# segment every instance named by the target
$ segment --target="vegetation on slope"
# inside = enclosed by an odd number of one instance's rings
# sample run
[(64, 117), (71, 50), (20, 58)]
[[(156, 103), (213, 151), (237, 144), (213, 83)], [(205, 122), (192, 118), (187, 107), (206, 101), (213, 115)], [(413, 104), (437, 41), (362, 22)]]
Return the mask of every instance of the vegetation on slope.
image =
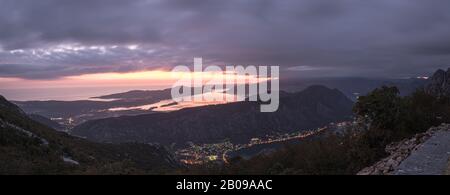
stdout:
[(349, 130), (344, 136), (330, 135), (324, 138), (307, 141), (297, 145), (292, 145), (268, 155), (260, 155), (249, 160), (233, 159), (229, 165), (221, 166), (211, 164), (206, 166), (194, 167), (186, 171), (187, 173), (218, 174), (338, 174), (355, 174), (363, 168), (371, 165), (386, 156), (385, 148), (387, 144), (411, 137), (417, 133), (425, 131), (432, 126), (436, 126), (444, 122), (450, 122), (450, 98), (437, 98), (420, 90), (409, 96), (403, 97), (399, 96), (398, 88), (393, 87), (382, 87), (375, 90), (366, 96), (360, 97), (353, 110), (357, 119), (365, 124), (369, 124), (366, 130)]
[(144, 173), (149, 174), (164, 173), (173, 168), (176, 164), (169, 153), (162, 147), (153, 145), (129, 143), (125, 144), (102, 144), (89, 142), (83, 139), (74, 137), (64, 133), (56, 131), (30, 119), (16, 106), (10, 103), (0, 96), (0, 174), (142, 174)]

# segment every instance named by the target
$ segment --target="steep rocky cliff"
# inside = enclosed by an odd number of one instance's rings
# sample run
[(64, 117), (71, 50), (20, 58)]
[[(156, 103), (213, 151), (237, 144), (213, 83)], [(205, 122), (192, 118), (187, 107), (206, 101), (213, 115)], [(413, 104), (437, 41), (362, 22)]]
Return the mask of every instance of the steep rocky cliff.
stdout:
[(434, 74), (429, 80), (429, 82), (425, 88), (425, 91), (430, 94), (434, 95), (438, 97), (446, 96), (450, 96), (450, 68), (446, 71), (440, 69), (434, 73)]

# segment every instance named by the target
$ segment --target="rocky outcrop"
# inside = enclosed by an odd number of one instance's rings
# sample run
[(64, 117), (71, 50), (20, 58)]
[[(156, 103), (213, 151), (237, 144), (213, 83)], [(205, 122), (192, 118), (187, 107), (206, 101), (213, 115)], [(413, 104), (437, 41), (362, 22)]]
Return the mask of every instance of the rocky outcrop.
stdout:
[(442, 124), (441, 126), (435, 127), (430, 128), (427, 132), (418, 134), (412, 138), (388, 145), (386, 148), (386, 152), (390, 154), (389, 156), (376, 163), (372, 166), (363, 169), (356, 174), (361, 175), (388, 175), (392, 173), (411, 153), (421, 147), (423, 143), (427, 141), (427, 140), (438, 132), (443, 131), (450, 131), (450, 124)]
[(434, 74), (429, 80), (429, 82), (425, 88), (425, 91), (429, 94), (431, 94), (438, 97), (450, 97), (450, 68), (446, 71), (440, 69), (434, 73)]

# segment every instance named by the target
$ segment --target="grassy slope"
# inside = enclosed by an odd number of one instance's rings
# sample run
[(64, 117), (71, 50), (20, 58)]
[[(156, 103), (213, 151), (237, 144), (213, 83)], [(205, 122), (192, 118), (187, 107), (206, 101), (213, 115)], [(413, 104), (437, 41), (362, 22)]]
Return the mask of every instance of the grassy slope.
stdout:
[[(171, 156), (164, 148), (143, 144), (107, 144), (93, 143), (80, 138), (73, 137), (64, 133), (56, 131), (39, 123), (35, 122), (27, 117), (16, 107), (2, 98), (0, 102), (0, 174), (145, 174), (164, 173), (176, 165), (171, 158)], [(67, 163), (63, 161), (63, 156), (68, 156), (80, 164), (78, 165)], [(7, 124), (13, 124), (19, 128), (30, 132), (40, 138), (32, 137), (22, 132), (15, 127)], [(41, 139), (48, 141), (48, 145), (42, 143)]]

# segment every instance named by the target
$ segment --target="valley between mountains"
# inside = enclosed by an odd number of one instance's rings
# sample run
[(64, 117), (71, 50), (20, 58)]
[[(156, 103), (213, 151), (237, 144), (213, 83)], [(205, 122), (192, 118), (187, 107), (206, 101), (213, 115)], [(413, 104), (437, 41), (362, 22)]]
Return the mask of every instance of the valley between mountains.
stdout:
[[(355, 100), (339, 90), (320, 85), (311, 85), (297, 92), (281, 92), (279, 111), (272, 113), (259, 113), (259, 102), (236, 102), (188, 107), (177, 110), (162, 112), (152, 111), (153, 107), (142, 109), (138, 106), (160, 102), (166, 99), (169, 90), (151, 91), (135, 91), (98, 97), (113, 100), (100, 102), (86, 100), (73, 102), (49, 101), (10, 102), (2, 97), (0, 104), (1, 109), (0, 118), (1, 132), (0, 143), (2, 164), (0, 172), (6, 174), (56, 173), (64, 174), (217, 174), (354, 174), (386, 157), (385, 147), (389, 144), (422, 133), (432, 126), (437, 126), (450, 120), (448, 93), (449, 72), (439, 70), (412, 93), (410, 89), (417, 84), (417, 80), (402, 81), (399, 87), (392, 83), (368, 92)], [(127, 113), (105, 112), (108, 108), (121, 106), (138, 107), (140, 109), (122, 110)], [(69, 124), (58, 118), (78, 116), (75, 122)], [(409, 89), (407, 93), (400, 93), (398, 89)], [(170, 103), (158, 105), (163, 107), (176, 105)], [(411, 121), (406, 124), (400, 121)]]

